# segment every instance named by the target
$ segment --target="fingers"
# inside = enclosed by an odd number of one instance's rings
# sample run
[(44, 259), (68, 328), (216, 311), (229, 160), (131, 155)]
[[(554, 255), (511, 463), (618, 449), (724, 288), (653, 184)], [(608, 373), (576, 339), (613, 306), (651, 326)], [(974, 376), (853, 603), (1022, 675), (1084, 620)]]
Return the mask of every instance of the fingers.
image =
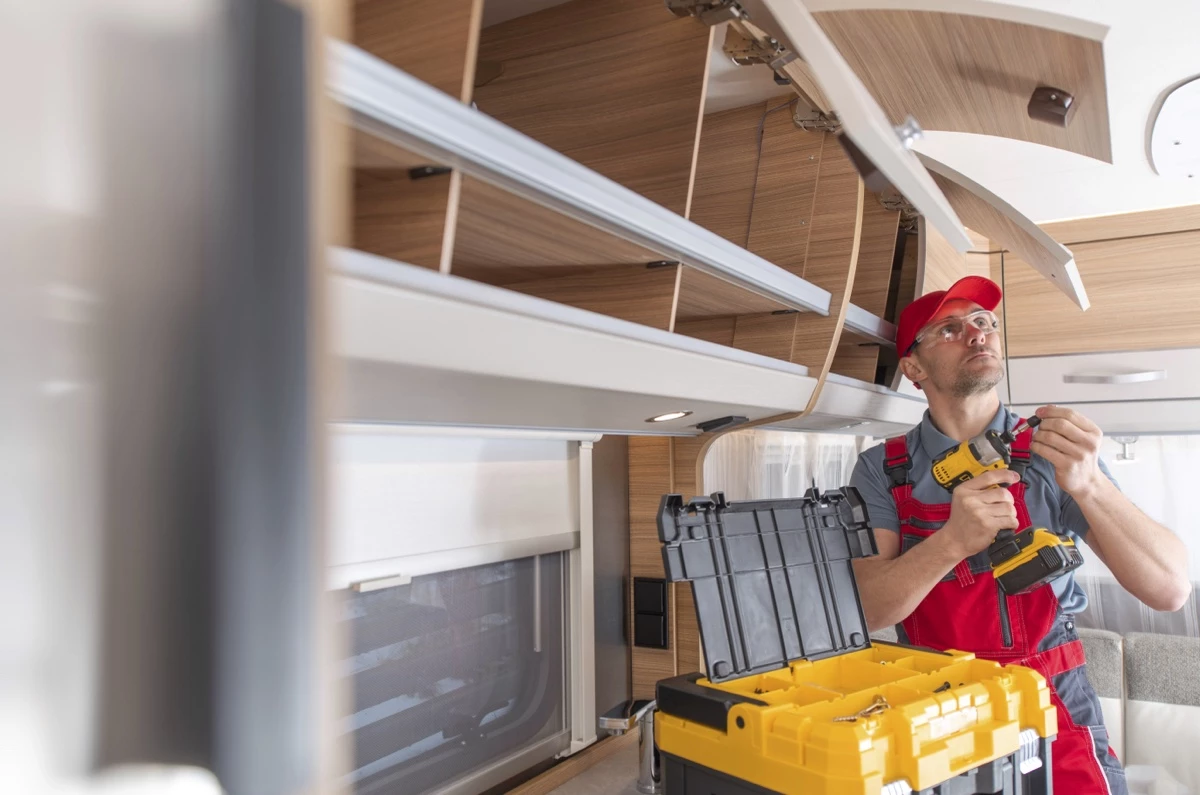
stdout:
[(1010, 491), (1005, 488), (993, 488), (980, 493), (978, 498), (981, 503), (987, 505), (995, 505), (1002, 504), (1015, 505), (1015, 499)]
[(1100, 433), (1100, 429), (1097, 425), (1085, 416), (1069, 408), (1052, 405), (1048, 405), (1038, 409), (1034, 414), (1043, 420), (1043, 427), (1048, 419), (1059, 419), (1064, 420), (1088, 432)]
[(1070, 457), (1073, 452), (1087, 448), (1068, 439), (1058, 434), (1050, 432), (1043, 437), (1031, 442), (1030, 447), (1031, 452), (1038, 453), (1043, 449), (1057, 452), (1062, 455)]
[(1051, 444), (1050, 442), (1056, 442), (1061, 445), (1066, 446), (1060, 438), (1059, 440), (1042, 440), (1036, 439), (1031, 442), (1030, 449), (1031, 453), (1040, 456), (1052, 464), (1057, 469), (1069, 465), (1072, 460), (1068, 453), (1058, 447)]
[(1040, 426), (1033, 439), (1046, 435), (1052, 435), (1061, 437), (1066, 440), (1077, 444), (1090, 447), (1095, 445), (1098, 440), (1097, 436), (1064, 418), (1047, 418)]
[(1019, 528), (1019, 522), (1015, 513), (1008, 515), (997, 517), (991, 529), (994, 533), (1003, 530), (1015, 530)]
[(991, 487), (1009, 485), (1017, 482), (1021, 479), (1016, 473), (1008, 469), (1000, 469), (986, 471), (958, 488), (973, 491), (982, 491)]

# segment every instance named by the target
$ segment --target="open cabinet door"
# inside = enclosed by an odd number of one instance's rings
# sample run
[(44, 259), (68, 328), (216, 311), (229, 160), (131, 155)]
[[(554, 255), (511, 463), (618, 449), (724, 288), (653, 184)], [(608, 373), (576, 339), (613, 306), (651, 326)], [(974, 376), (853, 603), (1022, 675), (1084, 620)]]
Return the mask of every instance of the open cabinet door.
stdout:
[(971, 241), (956, 213), (914, 153), (909, 150), (880, 107), (800, 0), (748, 0), (742, 3), (756, 24), (768, 31), (777, 31), (779, 40), (790, 42), (793, 50), (805, 60), (840, 121), (847, 148), (872, 190), (876, 189), (868, 173), (874, 170), (903, 195), (960, 251), (970, 250)]
[(919, 159), (929, 170), (951, 204), (960, 211), (973, 230), (979, 232), (1028, 263), (1082, 310), (1088, 310), (1090, 303), (1072, 252), (1055, 240), (1030, 219), (1002, 198), (961, 172), (925, 154), (918, 153)]

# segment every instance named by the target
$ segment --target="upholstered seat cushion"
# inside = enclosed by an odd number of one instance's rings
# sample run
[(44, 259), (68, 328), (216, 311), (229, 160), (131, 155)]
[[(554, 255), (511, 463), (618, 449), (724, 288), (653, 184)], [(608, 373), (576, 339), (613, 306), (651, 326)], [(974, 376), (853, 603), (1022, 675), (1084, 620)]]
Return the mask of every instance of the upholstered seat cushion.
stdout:
[(1121, 761), (1126, 762), (1124, 743), (1124, 683), (1123, 638), (1117, 633), (1097, 629), (1079, 628), (1079, 635), (1085, 649), (1087, 676), (1099, 698), (1111, 746)]
[(1125, 708), (1125, 745), (1129, 764), (1161, 766), (1193, 792), (1200, 792), (1200, 644), (1200, 638), (1157, 634), (1130, 633), (1125, 636), (1126, 703)]

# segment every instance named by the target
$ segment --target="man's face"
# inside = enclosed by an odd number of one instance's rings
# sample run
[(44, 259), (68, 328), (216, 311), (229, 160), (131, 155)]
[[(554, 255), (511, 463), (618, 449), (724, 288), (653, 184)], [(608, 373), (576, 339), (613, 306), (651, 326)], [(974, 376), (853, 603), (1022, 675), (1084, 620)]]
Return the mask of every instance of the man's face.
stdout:
[(987, 332), (967, 323), (959, 340), (944, 341), (926, 332), (948, 318), (960, 318), (983, 309), (977, 303), (956, 299), (946, 303), (917, 336), (923, 339), (913, 350), (910, 358), (914, 360), (916, 377), (926, 391), (936, 391), (956, 397), (967, 397), (989, 391), (995, 387), (1003, 377), (999, 334)]

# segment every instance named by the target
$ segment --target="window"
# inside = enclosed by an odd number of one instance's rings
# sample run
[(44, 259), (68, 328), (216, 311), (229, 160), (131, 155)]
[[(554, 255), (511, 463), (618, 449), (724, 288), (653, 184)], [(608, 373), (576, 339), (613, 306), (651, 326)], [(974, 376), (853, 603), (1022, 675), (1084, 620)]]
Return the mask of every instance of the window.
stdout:
[[(407, 585), (370, 592), (339, 591), (341, 618), (346, 627), (351, 656), (341, 661), (340, 675), (351, 679), (352, 703), (340, 731), (352, 736), (353, 760), (346, 778), (355, 793), (416, 795), (464, 778), (464, 791), (479, 791), (565, 748), (568, 744), (565, 653), (566, 553), (555, 553), (416, 577)], [(479, 772), (488, 768), (495, 780), (479, 782)], [(504, 760), (513, 761), (511, 773), (504, 771)]]

